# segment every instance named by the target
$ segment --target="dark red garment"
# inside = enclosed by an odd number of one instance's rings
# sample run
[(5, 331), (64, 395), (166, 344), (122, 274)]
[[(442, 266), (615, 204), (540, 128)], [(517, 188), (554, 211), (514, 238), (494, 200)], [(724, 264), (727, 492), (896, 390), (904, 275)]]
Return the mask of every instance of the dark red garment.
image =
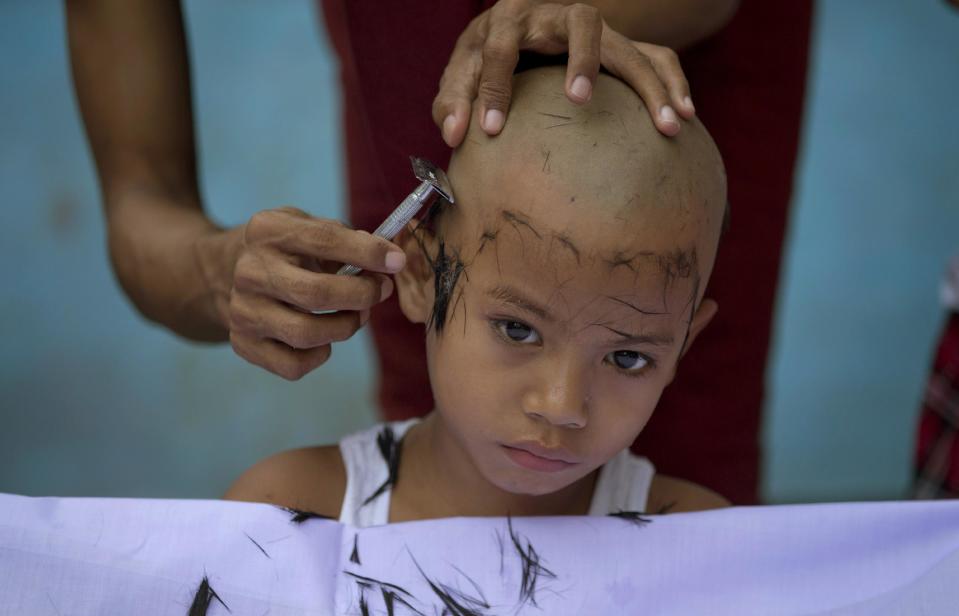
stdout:
[[(756, 502), (759, 461), (759, 426), (769, 336), (801, 119), (813, 0), (786, 2), (743, 0), (737, 16), (723, 32), (682, 55), (697, 109), (723, 153), (729, 178), (732, 226), (723, 243), (708, 294), (719, 302), (720, 312), (693, 347), (633, 450), (651, 458), (659, 471), (706, 485), (740, 504)], [(445, 166), (450, 154), (431, 118), (431, 103), (455, 41), (471, 19), (493, 2), (451, 0), (444, 2), (379, 2), (371, 0), (323, 0), (327, 27), (341, 62), (351, 218), (355, 227), (372, 231), (414, 186), (407, 158), (413, 153)], [(409, 324), (399, 311), (395, 297), (373, 312), (370, 324), (379, 359), (379, 400), (386, 420), (422, 415), (432, 408), (422, 327)]]
[(915, 475), (914, 496), (919, 499), (950, 498), (959, 498), (959, 312), (953, 312), (948, 318), (936, 351), (930, 376), (926, 388), (921, 412), (915, 452)]

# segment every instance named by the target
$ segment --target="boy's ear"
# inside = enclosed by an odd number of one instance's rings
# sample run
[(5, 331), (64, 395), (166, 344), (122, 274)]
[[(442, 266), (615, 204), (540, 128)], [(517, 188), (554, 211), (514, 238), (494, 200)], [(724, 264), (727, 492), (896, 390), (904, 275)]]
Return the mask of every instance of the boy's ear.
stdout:
[(407, 258), (406, 267), (395, 275), (396, 288), (401, 311), (413, 323), (426, 323), (432, 311), (434, 299), (432, 257), (436, 253), (435, 236), (417, 220), (410, 222), (394, 241), (404, 250)]
[(689, 332), (685, 347), (682, 353), (681, 358), (686, 354), (696, 338), (699, 334), (711, 321), (718, 311), (718, 304), (715, 300), (704, 298), (700, 303), (689, 327)]

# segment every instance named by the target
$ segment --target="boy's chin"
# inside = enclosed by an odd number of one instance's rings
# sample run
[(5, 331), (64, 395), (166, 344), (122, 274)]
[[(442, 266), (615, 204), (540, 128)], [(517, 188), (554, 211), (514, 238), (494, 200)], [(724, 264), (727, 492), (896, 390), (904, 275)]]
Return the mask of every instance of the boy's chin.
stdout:
[(489, 477), (487, 479), (498, 488), (506, 492), (520, 496), (538, 497), (548, 495), (559, 491), (578, 481), (579, 476), (571, 477), (565, 474), (549, 474), (519, 469), (511, 469), (506, 472), (501, 472), (498, 477), (493, 478)]

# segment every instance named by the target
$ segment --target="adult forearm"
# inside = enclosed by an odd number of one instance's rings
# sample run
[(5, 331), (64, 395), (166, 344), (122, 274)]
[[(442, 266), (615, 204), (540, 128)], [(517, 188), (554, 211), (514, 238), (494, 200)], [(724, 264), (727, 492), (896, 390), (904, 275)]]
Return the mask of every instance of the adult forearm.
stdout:
[(169, 201), (169, 196), (131, 189), (112, 196), (108, 221), (109, 253), (115, 276), (129, 298), (143, 316), (168, 328), (180, 335), (197, 341), (225, 341), (228, 337), (227, 317), (232, 273), (240, 243), (236, 235), (240, 230), (221, 230), (209, 221), (199, 208)]
[(585, 2), (598, 8), (606, 21), (611, 27), (631, 39), (682, 49), (709, 37), (724, 27), (734, 15), (739, 5), (739, 0), (589, 0)]
[(139, 310), (146, 316), (188, 337), (205, 340), (225, 339), (226, 329), (220, 320), (206, 271), (221, 267), (209, 253), (217, 254), (215, 247), (198, 255), (201, 248), (208, 248), (217, 230), (202, 211), (197, 183), (188, 62), (184, 30), (179, 3), (150, 0), (68, 0), (67, 5), (68, 32), (75, 89), (100, 180), (112, 262), (119, 282)]

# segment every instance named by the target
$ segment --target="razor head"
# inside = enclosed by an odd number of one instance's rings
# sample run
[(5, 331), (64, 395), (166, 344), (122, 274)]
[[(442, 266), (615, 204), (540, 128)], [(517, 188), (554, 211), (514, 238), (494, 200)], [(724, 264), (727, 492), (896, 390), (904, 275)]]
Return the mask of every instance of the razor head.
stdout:
[(426, 159), (410, 156), (411, 161), (414, 174), (420, 181), (429, 183), (434, 190), (449, 203), (454, 203), (453, 193), (448, 179), (446, 173), (441, 169)]

